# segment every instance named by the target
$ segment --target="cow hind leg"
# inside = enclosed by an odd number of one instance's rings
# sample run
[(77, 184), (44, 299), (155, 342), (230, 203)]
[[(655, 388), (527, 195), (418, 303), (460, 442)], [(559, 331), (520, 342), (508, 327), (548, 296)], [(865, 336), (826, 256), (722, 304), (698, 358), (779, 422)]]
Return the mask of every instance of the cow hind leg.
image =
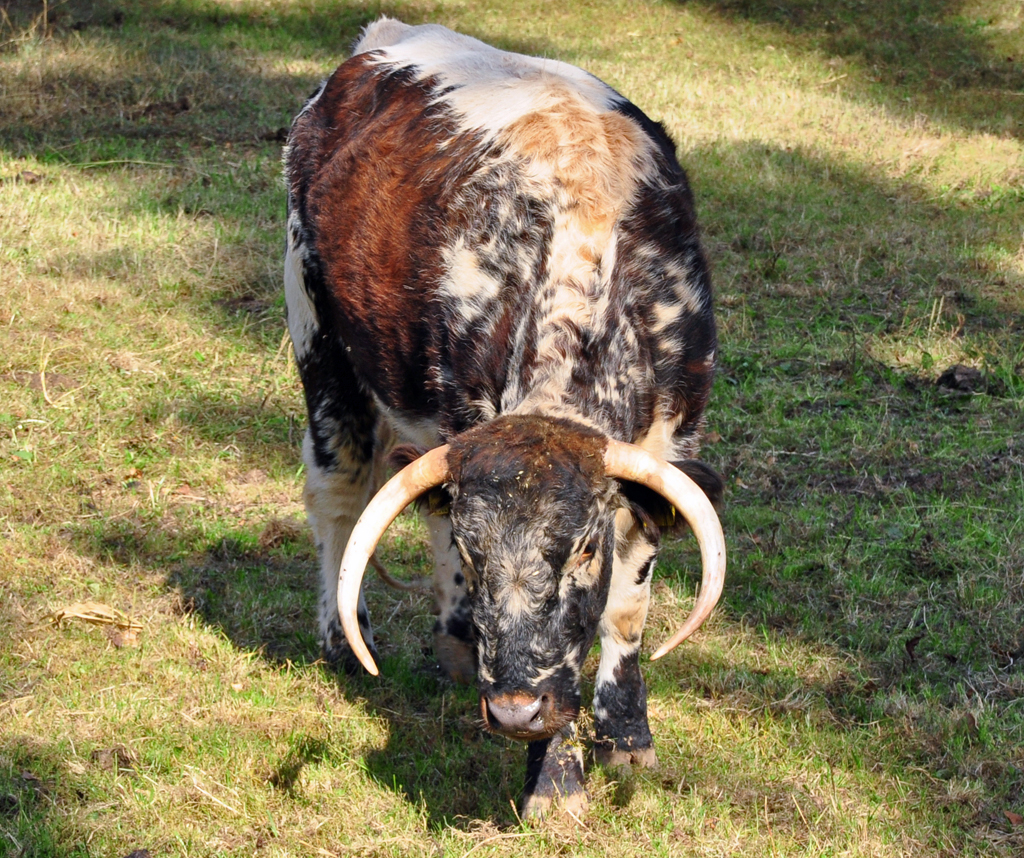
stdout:
[[(324, 656), (328, 662), (349, 672), (358, 671), (358, 665), (341, 627), (337, 604), (338, 574), (346, 545), (356, 520), (367, 502), (370, 488), (371, 463), (363, 462), (352, 456), (336, 455), (328, 468), (318, 461), (312, 429), (304, 441), (303, 457), (307, 468), (307, 479), (304, 492), (305, 506), (318, 552), (320, 581), (318, 610), (320, 638)], [(361, 591), (357, 615), (363, 639), (376, 659), (369, 616)]]
[[(302, 223), (290, 200), (284, 277), (288, 326), (304, 390), (310, 425), (303, 443), (303, 459), (308, 473), (303, 497), (320, 560), (319, 630), (324, 654), (328, 661), (354, 671), (358, 667), (342, 630), (337, 607), (338, 574), (346, 545), (356, 520), (367, 502), (374, 475), (377, 412), (372, 400), (361, 387), (350, 364), (341, 336), (317, 309), (317, 301), (330, 292), (317, 259), (304, 240)], [(373, 652), (373, 640), (366, 605), (360, 592), (357, 617), (365, 643)]]
[[(601, 765), (653, 767), (657, 762), (647, 716), (647, 694), (639, 663), (642, 634), (650, 598), (650, 578), (657, 550), (631, 521), (621, 520), (608, 602), (599, 626), (601, 653), (593, 698), (595, 759)], [(630, 514), (620, 510), (622, 518)]]

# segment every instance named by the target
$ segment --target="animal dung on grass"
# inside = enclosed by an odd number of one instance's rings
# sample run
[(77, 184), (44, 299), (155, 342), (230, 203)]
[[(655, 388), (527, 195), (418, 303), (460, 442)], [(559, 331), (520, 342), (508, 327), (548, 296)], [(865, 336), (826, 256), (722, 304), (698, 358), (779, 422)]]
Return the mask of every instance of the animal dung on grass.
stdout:
[[(594, 745), (599, 762), (650, 765), (655, 760), (639, 657), (660, 530), (675, 508), (690, 525), (701, 547), (704, 580), (693, 613), (653, 657), (663, 655), (694, 631), (711, 612), (722, 590), (725, 565), (723, 534), (708, 496), (722, 493), (719, 476), (696, 460), (715, 365), (716, 335), (706, 261), (700, 245), (691, 190), (665, 129), (600, 80), (566, 63), (508, 53), (434, 25), (412, 27), (384, 17), (365, 30), (353, 53), (315, 93), (294, 121), (285, 153), (289, 211), (285, 276), (288, 324), (310, 416), (302, 453), (307, 469), (305, 500), (321, 563), (320, 628), (325, 655), (332, 662), (377, 673), (374, 639), (361, 589), (364, 570), (388, 524), (412, 501), (436, 511), (426, 519), (435, 561), (435, 652), (450, 677), (478, 683), (481, 717), (490, 730), (529, 743), (523, 815), (543, 815), (555, 804), (575, 813), (586, 805), (581, 752), (575, 735), (583, 660), (599, 635), (602, 648), (593, 701)], [(402, 470), (377, 491), (388, 462)]]

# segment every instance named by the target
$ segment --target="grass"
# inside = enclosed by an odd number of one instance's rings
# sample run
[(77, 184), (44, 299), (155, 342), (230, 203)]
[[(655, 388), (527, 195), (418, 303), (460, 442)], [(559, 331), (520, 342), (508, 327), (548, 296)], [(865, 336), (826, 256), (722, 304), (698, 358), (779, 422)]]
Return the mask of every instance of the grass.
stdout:
[[(1024, 845), (1024, 549), (1024, 15), (1013, 0), (686, 2), (584, 4), (234, 0), (49, 4), (14, 0), (0, 15), (0, 855), (376, 855), (1018, 855)], [(589, 771), (590, 817), (523, 828), (510, 805), (522, 783), (523, 749), (479, 731), (474, 693), (442, 682), (425, 651), (431, 620), (425, 599), (370, 585), (369, 600), (380, 634), (383, 679), (332, 676), (316, 659), (313, 549), (300, 506), (302, 396), (283, 336), (283, 193), (279, 167), (281, 130), (364, 24), (383, 11), (413, 22), (439, 21), (502, 46), (577, 62), (612, 83), (671, 129), (694, 184), (715, 276), (722, 349), (704, 456), (726, 476), (730, 573), (723, 605), (696, 639), (647, 669), (660, 770), (627, 777)], [(686, 540), (665, 546), (647, 638), (664, 638), (691, 600), (697, 552)], [(401, 519), (385, 548), (388, 566), (412, 577), (428, 564), (422, 526)], [(79, 602), (97, 602), (128, 614), (142, 631), (45, 617)]]

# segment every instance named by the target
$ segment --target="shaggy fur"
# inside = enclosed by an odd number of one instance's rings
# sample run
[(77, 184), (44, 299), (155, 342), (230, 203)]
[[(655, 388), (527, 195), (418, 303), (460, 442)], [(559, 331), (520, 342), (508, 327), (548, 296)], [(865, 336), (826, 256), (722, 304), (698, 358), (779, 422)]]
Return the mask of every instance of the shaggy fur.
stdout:
[[(600, 459), (607, 437), (632, 442), (669, 461), (694, 458), (714, 368), (716, 341), (706, 263), (700, 246), (691, 192), (665, 130), (601, 81), (565, 63), (507, 53), (436, 26), (412, 27), (384, 18), (367, 28), (352, 57), (331, 76), (294, 121), (286, 157), (289, 209), (285, 278), (289, 325), (309, 409), (307, 506), (322, 558), (321, 633), (328, 658), (348, 657), (334, 602), (342, 550), (380, 472), (386, 434), (423, 449), (450, 442), (449, 518), (431, 520), (431, 542), (437, 557), (435, 651), (453, 677), (477, 673), (484, 717), (491, 729), (532, 742), (524, 810), (540, 813), (554, 797), (578, 805), (584, 795), (573, 724), (580, 707), (579, 670), (597, 634), (603, 647), (594, 702), (597, 749), (605, 760), (654, 761), (638, 658), (659, 534), (642, 495), (604, 476)], [(372, 644), (368, 615), (360, 608), (364, 639)]]

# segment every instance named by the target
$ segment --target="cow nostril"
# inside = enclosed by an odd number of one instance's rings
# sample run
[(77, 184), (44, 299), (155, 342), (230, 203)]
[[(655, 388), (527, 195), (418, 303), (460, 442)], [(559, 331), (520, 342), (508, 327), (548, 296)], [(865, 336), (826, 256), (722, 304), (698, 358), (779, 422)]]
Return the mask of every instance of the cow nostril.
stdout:
[(545, 693), (540, 696), (540, 703), (538, 717), (542, 718), (546, 718), (550, 715), (553, 708), (553, 704), (550, 695)]
[(491, 729), (510, 735), (523, 737), (544, 732), (546, 725), (546, 721), (552, 709), (551, 700), (547, 695), (538, 696), (522, 693), (499, 695), (491, 698), (481, 697), (481, 710), (486, 722)]

